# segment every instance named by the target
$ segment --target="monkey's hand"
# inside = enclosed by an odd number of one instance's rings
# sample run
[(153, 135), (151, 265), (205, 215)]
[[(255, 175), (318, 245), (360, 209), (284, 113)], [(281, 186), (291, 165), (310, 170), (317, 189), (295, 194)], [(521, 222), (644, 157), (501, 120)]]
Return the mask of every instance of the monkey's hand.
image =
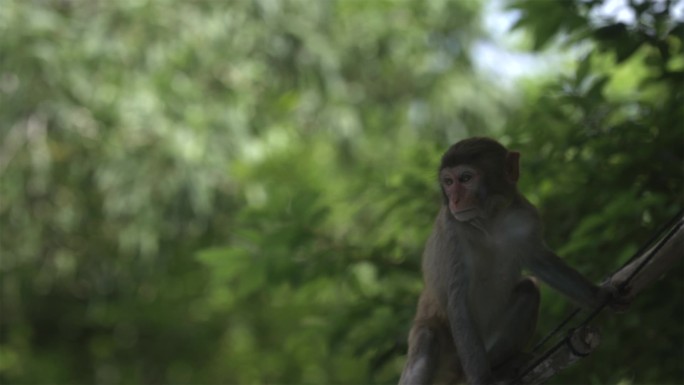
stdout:
[(631, 298), (629, 296), (629, 287), (620, 288), (609, 279), (604, 281), (599, 288), (600, 304), (606, 304), (614, 311), (620, 313), (626, 312), (629, 307)]

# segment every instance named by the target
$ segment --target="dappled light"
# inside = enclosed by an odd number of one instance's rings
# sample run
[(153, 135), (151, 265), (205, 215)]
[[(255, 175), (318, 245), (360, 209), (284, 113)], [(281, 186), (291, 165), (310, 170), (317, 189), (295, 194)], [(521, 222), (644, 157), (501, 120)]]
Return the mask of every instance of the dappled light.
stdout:
[[(594, 283), (601, 281), (625, 262), (684, 205), (684, 86), (683, 2), (492, 0), (403, 1), (299, 0), (184, 1), (180, 0), (2, 0), (0, 14), (0, 384), (390, 384), (398, 381), (406, 356), (406, 339), (421, 288), (420, 257), (440, 204), (437, 169), (441, 155), (450, 144), (470, 136), (490, 136), (521, 153), (519, 188), (540, 210), (549, 246)], [(684, 284), (682, 264), (638, 297), (627, 314), (600, 316), (604, 340), (592, 356), (553, 378), (551, 383), (682, 383)], [(538, 339), (572, 308), (568, 301), (543, 287)], [(505, 31), (491, 26), (505, 20)]]

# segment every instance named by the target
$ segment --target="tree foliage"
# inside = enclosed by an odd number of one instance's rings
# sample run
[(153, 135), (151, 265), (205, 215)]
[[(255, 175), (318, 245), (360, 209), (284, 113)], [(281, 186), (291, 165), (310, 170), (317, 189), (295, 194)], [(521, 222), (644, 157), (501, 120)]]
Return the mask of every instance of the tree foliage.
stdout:
[[(601, 1), (548, 2), (517, 0), (509, 4), (520, 15), (516, 27), (528, 34), (535, 50), (554, 44), (579, 54), (561, 75), (530, 77), (514, 93), (472, 66), (472, 46), (486, 37), (478, 22), (483, 5), (475, 1), (219, 1), (127, 0), (109, 2), (8, 0), (0, 10), (0, 104), (0, 383), (391, 383), (397, 380), (404, 359), (406, 335), (421, 286), (418, 260), (439, 202), (434, 167), (447, 144), (469, 135), (492, 135), (523, 152), (522, 190), (542, 209), (550, 245), (586, 274), (597, 281), (618, 267), (683, 205), (683, 22), (675, 17), (676, 2), (628, 2), (635, 19), (621, 22), (600, 15)], [(637, 300), (628, 314), (601, 318), (605, 339), (597, 354), (557, 379), (561, 382), (682, 382), (683, 334), (681, 267)], [(571, 306), (549, 290), (545, 295), (539, 334), (551, 328)]]
[[(575, 71), (539, 86), (530, 83), (524, 105), (509, 122), (506, 132), (519, 147), (528, 148), (523, 189), (531, 190), (548, 226), (547, 237), (552, 246), (588, 275), (600, 280), (623, 264), (684, 206), (682, 167), (684, 163), (684, 25), (681, 2), (630, 2), (621, 9), (628, 20), (616, 20), (616, 15), (604, 14), (602, 1), (545, 2), (523, 0), (512, 2), (511, 7), (520, 12), (519, 27), (530, 31), (537, 47), (547, 44), (556, 36), (565, 48), (579, 47), (579, 59), (574, 65)], [(600, 324), (604, 329), (602, 345), (594, 355), (577, 367), (555, 378), (558, 383), (575, 382), (617, 383), (627, 381), (637, 383), (673, 383), (684, 381), (684, 372), (679, 361), (684, 355), (683, 345), (677, 343), (683, 336), (682, 263), (657, 286), (638, 297), (628, 314), (617, 316), (605, 315)], [(549, 331), (562, 312), (554, 311), (556, 317), (542, 317)], [(679, 20), (674, 16), (679, 7)]]

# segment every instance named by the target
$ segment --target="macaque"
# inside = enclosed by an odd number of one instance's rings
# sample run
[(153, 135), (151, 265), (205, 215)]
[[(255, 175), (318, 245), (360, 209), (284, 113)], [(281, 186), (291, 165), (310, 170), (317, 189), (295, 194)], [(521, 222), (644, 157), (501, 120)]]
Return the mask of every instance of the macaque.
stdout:
[(567, 265), (546, 246), (542, 237), (542, 228), (536, 208), (517, 191), (520, 153), (508, 150), (496, 141), (488, 138), (471, 138), (456, 143), (443, 155), (439, 169), (439, 181), (444, 199), (424, 251), (422, 264), (424, 285), (409, 338), (408, 359), (400, 379), (400, 385), (446, 383), (490, 384), (509, 380), (493, 370), (519, 357), (534, 333), (540, 301), (540, 293), (536, 277), (522, 277), (523, 268), (586, 309), (597, 307), (612, 298), (613, 290), (606, 286), (597, 287), (575, 270)]

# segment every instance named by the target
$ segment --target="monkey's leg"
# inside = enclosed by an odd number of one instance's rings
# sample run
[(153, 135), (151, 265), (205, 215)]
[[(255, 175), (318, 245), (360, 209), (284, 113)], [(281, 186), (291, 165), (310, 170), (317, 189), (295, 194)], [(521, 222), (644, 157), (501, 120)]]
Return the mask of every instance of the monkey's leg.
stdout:
[(409, 335), (409, 348), (407, 361), (399, 381), (399, 385), (410, 385), (427, 384), (431, 383), (439, 364), (439, 333), (430, 323), (417, 321), (413, 326)]
[(491, 362), (494, 368), (498, 366), (519, 354), (524, 348), (532, 337), (536, 326), (538, 316), (540, 301), (540, 293), (536, 278), (526, 277), (519, 282), (514, 289), (508, 306), (501, 319), (497, 332), (491, 340), (487, 341), (488, 353)]

